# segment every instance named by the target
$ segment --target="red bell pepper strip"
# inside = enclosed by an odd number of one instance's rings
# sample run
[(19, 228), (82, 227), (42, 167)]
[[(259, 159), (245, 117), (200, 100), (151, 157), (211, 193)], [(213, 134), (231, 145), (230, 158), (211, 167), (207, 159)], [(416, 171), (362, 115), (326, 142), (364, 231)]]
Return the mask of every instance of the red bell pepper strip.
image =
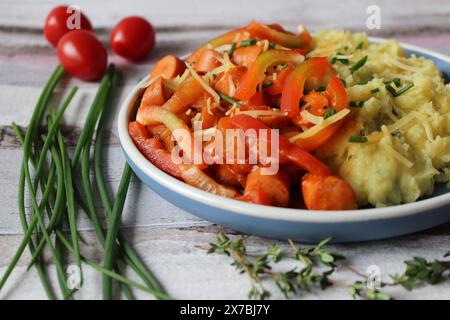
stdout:
[(272, 85), (266, 89), (265, 88), (265, 92), (269, 93), (271, 95), (278, 95), (282, 93), (283, 87), (288, 75), (294, 70), (294, 68), (290, 63), (287, 68), (282, 70), (277, 74), (276, 79), (272, 81)]
[[(345, 118), (337, 122), (336, 122), (320, 131), (313, 136), (306, 138), (300, 138), (294, 141), (295, 145), (307, 151), (311, 151), (316, 149), (324, 145), (337, 131), (342, 125), (346, 119)], [(325, 94), (328, 98), (331, 107), (337, 111), (339, 111), (347, 107), (348, 103), (347, 95), (344, 87), (339, 77), (336, 76), (331, 79), (326, 88)]]
[(299, 106), (303, 93), (306, 81), (310, 77), (324, 77), (330, 74), (335, 74), (335, 70), (329, 63), (327, 58), (318, 57), (314, 57), (297, 66), (293, 72), (287, 77), (282, 93), (281, 102), (281, 110), (288, 113), (288, 116), (293, 119), (299, 114)]
[(205, 43), (198, 48), (192, 55), (188, 57), (187, 61), (191, 64), (195, 64), (199, 59), (203, 52), (204, 51), (211, 48), (213, 49), (222, 45), (227, 44), (231, 44), (234, 40), (237, 34), (244, 32), (246, 30), (245, 27), (243, 27), (231, 31), (221, 35)]
[(142, 154), (151, 162), (156, 166), (167, 173), (175, 177), (180, 179), (182, 178), (181, 171), (178, 166), (172, 160), (170, 154), (156, 138), (150, 138), (144, 126), (138, 122), (134, 121), (129, 123), (128, 130), (131, 137), (133, 141)]
[(236, 90), (235, 97), (240, 100), (248, 100), (256, 93), (257, 87), (264, 79), (267, 68), (273, 65), (285, 63), (301, 64), (304, 60), (304, 56), (294, 51), (280, 50), (268, 50), (260, 55), (249, 70), (247, 71)]
[[(284, 163), (288, 162), (294, 164), (311, 173), (314, 173), (325, 176), (331, 174), (331, 170), (323, 163), (308, 152), (289, 142), (287, 138), (280, 136), (279, 145), (280, 162)], [(267, 125), (256, 119), (247, 115), (241, 114), (230, 118), (230, 123), (235, 127), (245, 131), (250, 129), (259, 130), (263, 129), (267, 130), (267, 143), (271, 142), (271, 129)], [(267, 151), (271, 148), (267, 147)]]
[(309, 50), (312, 42), (312, 38), (308, 31), (305, 29), (300, 35), (296, 35), (280, 30), (279, 27), (270, 26), (259, 23), (253, 21), (247, 26), (246, 30), (254, 37), (261, 39), (266, 39), (272, 42), (274, 42), (284, 47), (295, 49), (305, 49)]

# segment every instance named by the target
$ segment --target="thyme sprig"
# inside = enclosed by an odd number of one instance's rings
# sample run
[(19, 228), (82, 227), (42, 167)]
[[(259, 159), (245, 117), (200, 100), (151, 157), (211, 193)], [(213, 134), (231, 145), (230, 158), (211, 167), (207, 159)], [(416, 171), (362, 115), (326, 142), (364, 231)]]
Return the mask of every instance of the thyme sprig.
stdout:
[[(423, 258), (417, 257), (404, 262), (406, 267), (403, 273), (389, 276), (390, 280), (385, 282), (380, 280), (378, 286), (373, 285), (372, 278), (348, 265), (343, 266), (340, 262), (346, 258), (342, 255), (330, 250), (327, 246), (332, 238), (326, 238), (314, 246), (302, 247), (289, 240), (290, 249), (286, 250), (275, 244), (270, 244), (265, 251), (259, 254), (248, 253), (245, 243), (249, 236), (241, 236), (231, 239), (222, 232), (218, 232), (216, 243), (211, 243), (208, 249), (208, 253), (216, 253), (230, 256), (233, 260), (232, 264), (242, 273), (248, 275), (252, 285), (249, 294), (249, 298), (258, 299), (265, 299), (270, 297), (270, 293), (264, 286), (267, 281), (274, 283), (283, 295), (288, 298), (318, 289), (325, 290), (332, 286), (343, 288), (355, 299), (382, 300), (390, 300), (394, 298), (383, 289), (390, 287), (400, 286), (411, 291), (415, 285), (426, 284), (434, 285), (450, 278), (450, 260), (436, 260), (430, 262)], [(346, 283), (333, 277), (338, 268), (344, 268), (361, 278), (353, 282)], [(274, 271), (281, 260), (291, 260), (296, 266), (285, 272)], [(450, 250), (443, 257), (450, 257)]]

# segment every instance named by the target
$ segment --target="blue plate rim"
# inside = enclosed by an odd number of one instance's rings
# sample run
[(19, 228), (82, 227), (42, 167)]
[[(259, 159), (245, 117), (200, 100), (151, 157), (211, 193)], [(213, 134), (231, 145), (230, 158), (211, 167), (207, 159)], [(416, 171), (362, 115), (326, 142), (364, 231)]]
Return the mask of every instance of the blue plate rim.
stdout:
[[(385, 207), (339, 211), (314, 211), (303, 209), (285, 208), (257, 205), (215, 195), (191, 186), (167, 174), (155, 166), (143, 156), (134, 144), (128, 133), (128, 124), (130, 116), (134, 110), (136, 100), (142, 90), (141, 86), (150, 78), (149, 74), (137, 84), (126, 97), (120, 108), (117, 123), (119, 138), (123, 151), (129, 160), (150, 178), (154, 180), (161, 185), (183, 196), (206, 205), (219, 208), (226, 211), (230, 211), (240, 214), (259, 218), (297, 222), (316, 223), (361, 222), (375, 220), (382, 220), (417, 215), (421, 213), (445, 206), (450, 204), (450, 192), (411, 203)], [(450, 57), (440, 53), (414, 45), (399, 42), (401, 48), (428, 56), (433, 56), (450, 64)], [(374, 37), (368, 37), (369, 41), (375, 43), (381, 43), (389, 39)]]

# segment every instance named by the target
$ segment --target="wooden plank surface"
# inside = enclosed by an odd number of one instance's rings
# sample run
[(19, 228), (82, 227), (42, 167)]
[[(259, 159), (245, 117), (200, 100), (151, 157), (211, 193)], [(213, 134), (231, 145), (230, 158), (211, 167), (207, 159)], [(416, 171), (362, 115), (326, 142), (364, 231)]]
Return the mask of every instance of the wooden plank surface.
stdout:
[[(118, 1), (78, 1), (91, 20), (102, 40), (107, 40), (111, 27), (123, 16), (137, 14), (145, 16), (153, 22), (157, 30), (157, 46), (150, 58), (138, 64), (130, 64), (110, 54), (110, 60), (118, 65), (125, 75), (118, 101), (122, 100), (138, 79), (148, 73), (153, 62), (164, 54), (173, 53), (181, 56), (191, 51), (203, 41), (229, 29), (255, 19), (268, 22), (279, 22), (293, 30), (301, 22), (313, 30), (336, 27), (359, 31), (366, 31), (375, 36), (395, 37), (400, 40), (450, 54), (450, 1), (439, 0), (432, 3), (416, 0), (406, 2), (394, 1), (306, 1), (288, 0), (281, 3), (265, 0), (238, 1), (232, 0), (224, 2), (200, 0), (194, 1)], [(4, 270), (20, 240), (20, 228), (17, 215), (17, 183), (21, 153), (19, 145), (11, 131), (10, 125), (13, 120), (23, 127), (29, 121), (32, 108), (43, 85), (56, 64), (54, 49), (47, 44), (40, 32), (46, 13), (60, 1), (52, 0), (3, 0), (0, 4), (0, 139), (0, 273)], [(123, 221), (128, 236), (171, 294), (177, 298), (246, 298), (249, 282), (229, 266), (229, 259), (219, 256), (208, 256), (199, 247), (213, 241), (216, 228), (209, 223), (193, 216), (163, 200), (137, 180), (133, 179)], [(385, 275), (401, 271), (402, 261), (415, 255), (437, 258), (449, 249), (450, 224), (420, 234), (382, 241), (337, 246), (361, 271), (373, 264), (379, 265)], [(71, 80), (64, 85), (79, 85), (80, 89), (64, 120), (69, 141), (74, 141), (98, 84)], [(34, 271), (24, 272), (28, 258), (24, 258), (5, 290), (0, 291), (0, 298), (44, 298)], [(114, 115), (110, 121), (110, 136), (108, 140), (105, 170), (113, 189), (117, 186), (124, 160), (117, 140)], [(401, 289), (394, 292), (400, 297), (433, 299), (450, 298), (448, 284), (435, 287), (424, 287), (407, 295)], [(366, 30), (366, 7), (372, 4), (380, 5), (382, 30)], [(86, 287), (77, 298), (99, 298), (101, 280), (95, 273), (89, 271)], [(347, 293), (333, 289), (324, 293), (313, 293), (303, 298), (348, 298)], [(253, 237), (250, 245), (256, 252), (272, 241)], [(83, 235), (92, 244), (90, 249), (94, 255), (98, 251), (90, 232), (86, 231)], [(87, 230), (91, 229), (87, 220), (80, 216), (80, 228)], [(351, 279), (350, 275), (343, 270), (342, 277)], [(108, 107), (117, 111), (118, 105)]]

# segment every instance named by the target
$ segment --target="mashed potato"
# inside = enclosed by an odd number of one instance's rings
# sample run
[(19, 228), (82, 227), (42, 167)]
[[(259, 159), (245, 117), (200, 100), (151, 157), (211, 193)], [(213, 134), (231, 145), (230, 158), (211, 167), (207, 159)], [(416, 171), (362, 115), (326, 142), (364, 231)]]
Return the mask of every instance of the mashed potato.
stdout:
[[(314, 40), (314, 49), (309, 56), (320, 56), (335, 57), (334, 66), (345, 83), (352, 111), (352, 117), (329, 144), (317, 151), (317, 155), (331, 166), (337, 173), (351, 184), (355, 191), (360, 206), (371, 205), (379, 207), (416, 201), (420, 197), (432, 194), (436, 182), (445, 182), (450, 188), (450, 85), (445, 85), (441, 74), (433, 62), (427, 58), (412, 56), (408, 58), (395, 40), (390, 40), (380, 44), (368, 44), (367, 36), (363, 33), (353, 33), (337, 30), (318, 33)], [(353, 74), (349, 68), (366, 55), (367, 62)], [(396, 97), (385, 86), (390, 85), (396, 92), (412, 83), (413, 87)], [(348, 141), (349, 136), (361, 136), (366, 138), (368, 142), (354, 143)]]

